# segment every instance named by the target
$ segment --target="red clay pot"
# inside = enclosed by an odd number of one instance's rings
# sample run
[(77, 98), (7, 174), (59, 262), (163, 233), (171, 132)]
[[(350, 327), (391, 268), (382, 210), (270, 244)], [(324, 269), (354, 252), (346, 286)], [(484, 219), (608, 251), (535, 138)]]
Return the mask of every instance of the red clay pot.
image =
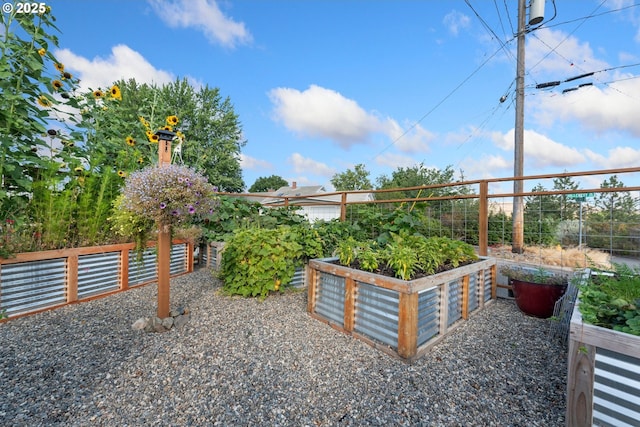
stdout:
[(510, 282), (518, 308), (524, 313), (528, 315), (540, 318), (547, 318), (552, 317), (555, 303), (565, 293), (567, 285), (553, 285), (534, 283), (511, 279)]

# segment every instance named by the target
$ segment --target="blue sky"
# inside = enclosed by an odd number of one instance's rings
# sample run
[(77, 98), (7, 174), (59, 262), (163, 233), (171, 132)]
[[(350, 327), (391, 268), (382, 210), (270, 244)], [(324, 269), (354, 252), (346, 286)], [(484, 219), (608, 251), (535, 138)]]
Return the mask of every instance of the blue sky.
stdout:
[[(158, 84), (187, 76), (195, 85), (207, 84), (219, 88), (223, 97), (229, 97), (239, 117), (247, 143), (242, 152), (243, 177), (248, 188), (260, 176), (278, 175), (299, 185), (323, 184), (330, 190), (330, 177), (362, 162), (374, 178), (418, 163), (442, 169), (450, 165), (469, 179), (513, 176), (517, 2), (500, 0), (452, 0), (448, 1), (362, 0), (217, 1), (213, 0), (49, 0), (60, 32), (57, 56), (86, 89), (105, 88), (120, 77)], [(640, 4), (624, 0), (555, 0), (547, 0), (544, 25), (526, 35), (525, 175), (639, 166), (640, 157)], [(536, 84), (561, 80), (559, 87), (536, 89)], [(602, 179), (596, 176), (582, 184), (598, 186)], [(569, 82), (563, 81), (592, 71), (592, 76)], [(624, 184), (635, 185), (633, 176), (622, 176)], [(594, 84), (565, 92), (583, 83)]]

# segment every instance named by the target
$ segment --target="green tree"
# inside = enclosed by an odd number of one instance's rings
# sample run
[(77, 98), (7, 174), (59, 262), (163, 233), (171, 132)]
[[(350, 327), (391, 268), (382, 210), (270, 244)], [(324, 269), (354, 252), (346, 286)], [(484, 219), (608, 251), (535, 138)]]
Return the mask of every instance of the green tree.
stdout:
[(276, 175), (272, 175), (268, 177), (259, 177), (249, 189), (248, 191), (251, 193), (260, 192), (265, 192), (271, 190), (276, 190), (283, 186), (287, 186), (288, 182), (281, 177)]
[[(640, 214), (636, 206), (640, 201), (632, 197), (629, 191), (622, 191), (602, 192), (597, 195), (595, 201), (595, 209), (587, 217), (587, 229), (586, 242), (589, 247), (607, 250), (614, 254), (638, 256), (638, 247), (640, 247)], [(601, 183), (600, 188), (604, 189), (625, 188), (624, 183), (619, 180), (615, 174)]]
[(331, 183), (337, 191), (364, 190), (372, 189), (373, 186), (369, 178), (370, 173), (366, 169), (364, 164), (356, 164), (354, 170), (348, 169), (344, 172), (335, 174), (331, 179)]
[[(435, 168), (426, 168), (422, 162), (416, 166), (404, 168), (400, 167), (396, 170), (392, 172), (391, 176), (382, 175), (376, 179), (378, 189), (388, 189), (431, 185), (451, 183), (454, 181), (454, 171), (450, 165), (443, 170)], [(452, 194), (456, 194), (456, 189), (449, 187), (429, 189), (424, 191), (420, 190), (408, 190), (396, 192), (378, 193), (377, 197), (380, 199), (407, 198), (437, 196)]]

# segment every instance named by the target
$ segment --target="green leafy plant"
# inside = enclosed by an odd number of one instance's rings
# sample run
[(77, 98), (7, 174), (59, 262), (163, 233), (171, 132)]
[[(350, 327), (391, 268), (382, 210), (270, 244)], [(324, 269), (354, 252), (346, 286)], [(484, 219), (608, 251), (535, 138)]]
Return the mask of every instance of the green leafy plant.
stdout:
[(226, 293), (265, 298), (271, 292), (282, 291), (291, 281), (295, 271), (295, 267), (303, 265), (304, 259), (321, 256), (321, 242), (316, 232), (307, 226), (280, 226), (272, 229), (253, 227), (236, 230), (226, 243), (222, 256), (222, 263), (219, 276), (224, 282), (223, 289)]
[(623, 264), (614, 264), (614, 273), (606, 273), (593, 276), (581, 289), (579, 309), (585, 322), (595, 325), (618, 331), (640, 336), (640, 267), (632, 268)]
[(500, 272), (511, 280), (516, 280), (524, 282), (550, 285), (567, 286), (569, 279), (569, 273), (557, 272), (546, 269), (544, 267), (532, 268), (506, 265), (500, 268)]

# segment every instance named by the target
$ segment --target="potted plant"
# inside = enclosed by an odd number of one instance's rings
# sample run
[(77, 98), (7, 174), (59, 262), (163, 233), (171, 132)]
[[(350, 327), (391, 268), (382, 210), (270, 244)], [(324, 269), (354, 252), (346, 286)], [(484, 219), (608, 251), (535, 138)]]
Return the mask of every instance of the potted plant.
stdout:
[(556, 301), (564, 295), (568, 284), (568, 274), (549, 270), (542, 267), (535, 268), (529, 267), (525, 267), (503, 266), (499, 271), (506, 276), (511, 287), (518, 307), (522, 312), (528, 315), (541, 318), (548, 318), (552, 316)]

